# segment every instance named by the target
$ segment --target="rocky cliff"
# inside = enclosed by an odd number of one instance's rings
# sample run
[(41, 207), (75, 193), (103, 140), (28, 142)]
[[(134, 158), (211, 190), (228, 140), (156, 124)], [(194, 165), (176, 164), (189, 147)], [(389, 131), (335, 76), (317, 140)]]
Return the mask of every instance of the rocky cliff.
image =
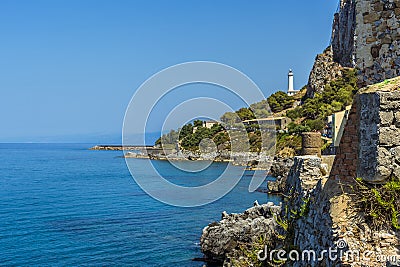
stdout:
[(306, 96), (309, 97), (314, 97), (315, 92), (319, 92), (323, 91), (327, 83), (328, 84), (332, 81), (342, 77), (342, 73), (343, 67), (338, 63), (334, 61), (332, 47), (328, 47), (324, 52), (316, 57), (314, 64), (309, 77)]
[(332, 31), (332, 43), (331, 43), (333, 55), (333, 61), (339, 64), (344, 67), (348, 67), (353, 68), (355, 65), (354, 51), (355, 47), (355, 40), (356, 14), (356, 0), (340, 0), (340, 7), (339, 11), (334, 16)]
[(307, 96), (312, 97), (314, 92), (318, 92), (323, 90), (324, 81), (331, 81), (332, 78), (340, 76), (340, 67), (355, 67), (358, 71), (358, 78), (360, 87), (374, 84), (400, 75), (400, 0), (341, 0), (339, 9), (334, 18), (332, 30), (332, 41), (330, 47), (322, 54), (317, 57), (311, 72), (308, 84)]
[(321, 54), (316, 57), (314, 64), (310, 73), (307, 88), (307, 97), (313, 97), (315, 92), (319, 92), (323, 91), (326, 84), (342, 76), (342, 70), (344, 67), (353, 68), (355, 67), (355, 40), (356, 18), (356, 0), (341, 0), (338, 12), (334, 14), (334, 19), (332, 29), (331, 45)]
[(268, 192), (274, 194), (279, 194), (284, 192), (286, 185), (286, 183), (287, 177), (290, 171), (292, 166), (293, 166), (294, 160), (293, 158), (283, 158), (277, 157), (276, 159), (275, 157), (273, 164), (271, 165), (270, 174), (271, 176), (276, 178), (276, 181), (269, 181), (268, 184)]

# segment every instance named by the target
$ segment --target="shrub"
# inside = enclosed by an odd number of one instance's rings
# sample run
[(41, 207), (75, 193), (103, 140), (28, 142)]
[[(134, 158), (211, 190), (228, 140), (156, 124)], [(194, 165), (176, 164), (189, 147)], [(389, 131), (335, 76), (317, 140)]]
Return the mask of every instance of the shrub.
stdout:
[(289, 96), (285, 93), (281, 91), (278, 91), (278, 92), (271, 95), (267, 100), (268, 103), (272, 111), (272, 112), (276, 113), (281, 111), (292, 107), (294, 103), (295, 100), (294, 100), (293, 96)]
[(353, 188), (355, 192), (356, 204), (360, 211), (364, 212), (367, 220), (369, 220), (376, 229), (379, 229), (383, 227), (392, 228), (400, 230), (399, 220), (400, 202), (400, 180), (393, 178), (389, 182), (384, 185), (370, 185), (361, 178), (355, 179), (356, 186)]

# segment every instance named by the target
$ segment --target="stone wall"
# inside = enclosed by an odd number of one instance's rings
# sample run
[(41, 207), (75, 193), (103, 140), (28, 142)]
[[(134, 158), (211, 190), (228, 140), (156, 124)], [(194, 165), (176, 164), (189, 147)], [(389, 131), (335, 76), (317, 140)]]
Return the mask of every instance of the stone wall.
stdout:
[(337, 154), (331, 174), (331, 178), (337, 180), (348, 181), (357, 177), (361, 177), (366, 181), (373, 183), (381, 183), (386, 181), (393, 177), (400, 178), (400, 127), (400, 91), (399, 89), (400, 79), (397, 78), (383, 83), (368, 87), (364, 89), (355, 97)]
[[(286, 266), (300, 267), (307, 266), (322, 266), (329, 267), (344, 266), (361, 267), (372, 266), (377, 267), (396, 266), (400, 266), (397, 260), (392, 261), (393, 257), (400, 260), (400, 253), (398, 246), (400, 241), (398, 232), (383, 230), (378, 231), (374, 229), (365, 220), (362, 213), (355, 207), (352, 197), (353, 192), (340, 181), (331, 179), (326, 180), (322, 177), (313, 190), (307, 195), (310, 200), (309, 214), (297, 220), (294, 226), (294, 237), (293, 246), (298, 248), (301, 251), (315, 251), (317, 255), (321, 255), (325, 251), (329, 250), (336, 251), (336, 255), (343, 255), (342, 257), (332, 258), (324, 257), (323, 259), (300, 261), (292, 263)], [(388, 256), (387, 260), (382, 256)], [(366, 258), (361, 255), (368, 255)]]
[(380, 183), (388, 181), (391, 177), (400, 179), (400, 85), (400, 78), (396, 78), (385, 83), (371, 86), (363, 89), (359, 97), (362, 104), (360, 108), (360, 135), (359, 162), (357, 172), (357, 176), (369, 182), (376, 183)]
[(345, 257), (335, 260), (328, 259), (292, 262), (287, 266), (400, 266), (400, 261), (384, 260), (383, 256), (394, 256), (400, 259), (400, 232), (387, 229), (376, 230), (366, 221), (365, 216), (355, 204), (354, 178), (360, 177), (371, 183), (385, 183), (391, 176), (400, 179), (400, 88), (400, 77), (362, 89), (355, 98), (333, 166), (328, 179), (319, 171), (324, 169), (319, 159), (296, 157), (294, 165), (289, 175), (285, 194), (288, 199), (283, 210), (295, 210), (304, 203), (304, 199), (309, 199), (309, 212), (293, 224), (293, 246), (302, 251), (314, 251), (319, 255), (324, 250), (340, 248), (340, 244), (346, 244), (343, 253), (347, 251), (370, 254), (367, 258), (360, 257), (355, 259)]
[(400, 18), (400, 0), (355, 0), (356, 4), (356, 24), (355, 35), (356, 39), (355, 46), (355, 58), (356, 66), (359, 71), (359, 79), (362, 86), (374, 84), (400, 75), (400, 26), (399, 22)]
[(358, 157), (358, 152), (359, 136), (358, 134), (359, 130), (359, 126), (358, 97), (354, 101), (351, 109), (349, 115), (337, 153), (335, 158), (330, 176), (331, 179), (336, 179), (347, 180), (355, 178), (357, 173)]
[(288, 266), (399, 266), (400, 261), (383, 260), (382, 256), (395, 256), (400, 260), (400, 232), (388, 229), (375, 230), (366, 220), (363, 213), (354, 204), (354, 178), (361, 177), (366, 181), (378, 184), (386, 182), (392, 177), (400, 178), (400, 77), (391, 80), (364, 88), (355, 97), (344, 132), (329, 178), (327, 179), (318, 170), (322, 169), (319, 159), (304, 159), (300, 157), (295, 159), (295, 164), (288, 177), (288, 187), (286, 191), (289, 200), (285, 204), (289, 207), (282, 210), (295, 209), (308, 197), (310, 205), (308, 214), (298, 219), (294, 224), (293, 246), (302, 251), (314, 250), (318, 255), (329, 248), (336, 249), (345, 241), (346, 246), (342, 252), (351, 251), (371, 254), (366, 258), (361, 257), (354, 259), (345, 257), (335, 260), (317, 260), (293, 262)]
[[(357, 208), (353, 204), (354, 191), (346, 185), (349, 181), (328, 177), (325, 173), (326, 168), (319, 157), (312, 156), (297, 157), (287, 179), (288, 181), (285, 195), (287, 199), (282, 209), (283, 214), (289, 217), (304, 204), (308, 198), (309, 211), (294, 221), (290, 226), (289, 233), (293, 233), (293, 239), (289, 238), (290, 243), (289, 247), (294, 248), (301, 252), (312, 251), (316, 253), (317, 258), (286, 262), (286, 266), (296, 267), (311, 266), (323, 266), (327, 267), (346, 266), (360, 267), (365, 266), (399, 266), (398, 262), (383, 258), (382, 256), (397, 256), (400, 260), (399, 241), (399, 232), (384, 230), (376, 231), (367, 223)], [(337, 257), (329, 258), (326, 253), (324, 258), (320, 258), (324, 251), (330, 250), (335, 251), (332, 255)], [(356, 111), (353, 116), (353, 122), (357, 122)], [(342, 142), (341, 146), (347, 146), (349, 142)], [(341, 150), (344, 155), (350, 155), (347, 151)], [(354, 124), (350, 123), (346, 129), (349, 129)], [(364, 253), (368, 253), (368, 257), (363, 257)], [(337, 165), (335, 169), (341, 167)], [(359, 258), (356, 253), (360, 254)]]

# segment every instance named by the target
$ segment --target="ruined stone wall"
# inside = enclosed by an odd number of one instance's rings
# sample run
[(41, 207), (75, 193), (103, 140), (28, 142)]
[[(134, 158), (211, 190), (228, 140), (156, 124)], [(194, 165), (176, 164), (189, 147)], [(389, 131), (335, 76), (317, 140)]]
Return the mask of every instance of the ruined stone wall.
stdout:
[(363, 89), (360, 95), (360, 102), (364, 104), (360, 107), (360, 137), (359, 162), (357, 171), (357, 175), (367, 181), (375, 183), (380, 183), (388, 181), (391, 177), (400, 179), (400, 90), (399, 86), (400, 78), (396, 78), (385, 83), (372, 86)]
[(330, 177), (332, 179), (347, 181), (359, 177), (371, 183), (381, 183), (386, 181), (393, 177), (400, 178), (400, 91), (398, 87), (400, 79), (396, 78), (385, 83), (372, 86), (365, 88), (355, 97), (338, 151), (334, 163)]
[(359, 71), (359, 76), (360, 84), (364, 86), (369, 85), (383, 81), (387, 79), (396, 77), (400, 75), (400, 0), (356, 0), (356, 24), (355, 35), (356, 39), (355, 46), (355, 58), (356, 66)]
[(356, 177), (358, 160), (358, 152), (359, 136), (358, 134), (359, 130), (359, 126), (358, 97), (354, 101), (351, 109), (349, 115), (340, 143), (330, 176), (331, 179), (352, 179)]

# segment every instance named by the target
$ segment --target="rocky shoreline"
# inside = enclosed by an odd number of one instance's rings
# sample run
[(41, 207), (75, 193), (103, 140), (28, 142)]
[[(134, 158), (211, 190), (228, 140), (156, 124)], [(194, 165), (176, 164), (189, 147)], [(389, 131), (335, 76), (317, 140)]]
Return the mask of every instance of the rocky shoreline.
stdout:
[(262, 234), (267, 238), (272, 239), (274, 230), (277, 226), (277, 222), (273, 219), (281, 213), (281, 207), (270, 203), (260, 205), (256, 202), (252, 208), (250, 208), (241, 214), (228, 214), (224, 211), (222, 214), (221, 221), (212, 223), (203, 229), (200, 244), (201, 242), (201, 248), (205, 256), (204, 261), (216, 264), (226, 264), (233, 263), (240, 253), (241, 246), (255, 242)]
[(173, 150), (165, 150), (155, 147), (126, 146), (124, 147), (120, 145), (98, 145), (88, 149), (98, 151), (127, 151), (123, 156), (124, 158), (143, 159), (177, 161), (203, 161), (224, 162), (239, 166), (246, 167), (247, 170), (252, 170), (254, 171), (261, 170), (269, 171), (269, 175), (277, 178), (277, 183), (270, 186), (274, 189), (271, 191), (281, 191), (282, 187), (283, 181), (293, 163), (293, 158), (287, 158), (279, 157), (271, 158), (261, 153), (246, 153), (240, 152), (232, 153), (229, 151), (225, 151), (208, 153), (204, 153), (188, 151), (183, 151), (177, 152)]

